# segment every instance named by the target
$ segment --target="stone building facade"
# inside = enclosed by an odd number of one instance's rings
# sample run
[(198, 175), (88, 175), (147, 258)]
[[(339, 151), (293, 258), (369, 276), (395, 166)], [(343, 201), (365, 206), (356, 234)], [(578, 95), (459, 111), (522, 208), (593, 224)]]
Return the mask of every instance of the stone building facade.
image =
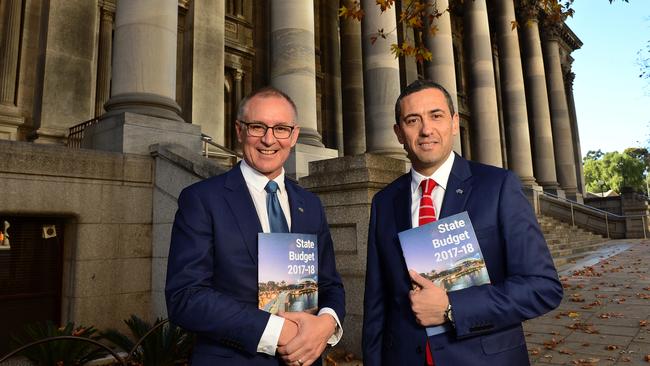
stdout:
[[(150, 155), (150, 144), (176, 142), (195, 154), (201, 153), (201, 133), (227, 149), (238, 151), (234, 126), (237, 105), (243, 96), (259, 87), (270, 84), (288, 93), (297, 104), (302, 135), (285, 168), (323, 196), (326, 206), (353, 196), (364, 202), (359, 216), (367, 215), (370, 196), (406, 167), (402, 162), (381, 163), (380, 156), (405, 160), (405, 153), (393, 135), (394, 103), (402, 87), (419, 78), (429, 78), (447, 87), (460, 114), (460, 134), (453, 148), (466, 158), (514, 170), (528, 188), (545, 190), (581, 202), (584, 183), (573, 93), (572, 51), (582, 46), (579, 38), (564, 24), (546, 23), (544, 14), (528, 0), (436, 0), (438, 10), (451, 9), (435, 20), (436, 34), (426, 40), (434, 59), (421, 65), (408, 58), (395, 58), (390, 52), (390, 44), (414, 35), (397, 22), (399, 12), (394, 7), (381, 14), (374, 0), (361, 0), (366, 15), (362, 22), (338, 19), (338, 7), (354, 1), (304, 0), (3, 0), (0, 4), (0, 139), (15, 141), (0, 144), (0, 215), (52, 215), (66, 217), (64, 253), (61, 318), (114, 327), (129, 314), (152, 308), (152, 314), (165, 315), (161, 299), (168, 237), (178, 188), (160, 190), (161, 152)], [(352, 288), (359, 288), (364, 254), (364, 219), (339, 219), (333, 218), (333, 236), (354, 236), (354, 246), (338, 248), (344, 265), (349, 260)], [(130, 239), (129, 229), (148, 245), (131, 250), (120, 245), (107, 251), (96, 239), (112, 231)], [(85, 131), (82, 147), (108, 151), (66, 150), (70, 128), (88, 120), (100, 121)], [(116, 284), (115, 270), (121, 268), (147, 284), (137, 288)], [(90, 191), (83, 187), (91, 187), (96, 192), (72, 205), (62, 202)], [(48, 196), (51, 180), (60, 200), (37, 200), (33, 197)], [(95, 161), (114, 167), (108, 178), (95, 168)], [(56, 168), (25, 164), (31, 154)], [(378, 29), (391, 30), (386, 37), (371, 41)], [(352, 310), (352, 325), (359, 326), (360, 310)], [(309, 167), (309, 162), (333, 158), (337, 160)], [(372, 175), (387, 166), (398, 173)], [(190, 172), (183, 185), (199, 178), (200, 174)], [(106, 200), (104, 214), (91, 210)], [(102, 305), (107, 311), (91, 312), (94, 305)], [(367, 173), (350, 175), (362, 165)], [(31, 205), (21, 203), (24, 197), (32, 197)], [(92, 285), (96, 279), (105, 281), (99, 288)], [(111, 203), (112, 190), (121, 197)], [(332, 181), (333, 173), (347, 181)]]

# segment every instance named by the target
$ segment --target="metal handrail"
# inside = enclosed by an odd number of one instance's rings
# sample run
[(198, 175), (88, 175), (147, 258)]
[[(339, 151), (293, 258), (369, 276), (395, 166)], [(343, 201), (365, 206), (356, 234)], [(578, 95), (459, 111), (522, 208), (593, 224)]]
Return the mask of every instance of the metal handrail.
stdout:
[(22, 346), (15, 350), (0, 358), (0, 363), (1, 363), (34, 346), (59, 340), (69, 340), (87, 342), (91, 343), (108, 352), (120, 364), (124, 366), (128, 366), (129, 362), (137, 350), (148, 336), (169, 322), (169, 319), (165, 319), (154, 326), (137, 341), (128, 353), (126, 358), (122, 358), (108, 346), (91, 338), (76, 336), (55, 336), (41, 339)]
[[(564, 202), (569, 203), (571, 212), (572, 224), (575, 228), (575, 218), (574, 207), (576, 206), (588, 211), (600, 214), (604, 216), (607, 235), (610, 239), (609, 220), (610, 216), (617, 219), (622, 220), (628, 219), (641, 218), (642, 222), (644, 238), (647, 238), (647, 228), (645, 223), (648, 218), (648, 215), (620, 215), (603, 210), (568, 199), (543, 190), (538, 192), (543, 196), (546, 196)], [(535, 191), (532, 187), (522, 187), (527, 190)]]
[(129, 365), (125, 362), (129, 359), (123, 359), (114, 351), (110, 347), (90, 338), (85, 337), (73, 336), (55, 336), (38, 340), (30, 343), (26, 345), (22, 346), (6, 355), (0, 358), (0, 363), (1, 363), (24, 351), (34, 346), (59, 340), (69, 340), (86, 342), (91, 343), (106, 351), (112, 355), (121, 365), (125, 366)]
[[(240, 153), (230, 149), (213, 141), (212, 137), (201, 132), (201, 139), (204, 144), (204, 154), (206, 158), (213, 154), (225, 157), (234, 158), (235, 162), (239, 159), (243, 159), (243, 155)], [(208, 145), (218, 148), (222, 152), (213, 153), (208, 150)]]

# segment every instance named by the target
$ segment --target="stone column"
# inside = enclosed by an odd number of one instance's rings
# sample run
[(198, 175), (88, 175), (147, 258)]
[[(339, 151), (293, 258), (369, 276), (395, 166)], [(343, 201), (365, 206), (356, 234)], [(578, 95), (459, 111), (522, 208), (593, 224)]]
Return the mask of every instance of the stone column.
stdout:
[(551, 115), (551, 121), (553, 133), (553, 144), (556, 158), (555, 162), (558, 180), (562, 189), (564, 190), (567, 198), (575, 200), (577, 191), (577, 184), (571, 126), (563, 77), (559, 49), (559, 29), (554, 27), (546, 29), (543, 45), (544, 62), (546, 74), (546, 81), (548, 89)]
[(273, 86), (283, 91), (292, 98), (296, 105), (298, 113), (298, 121), (301, 127), (299, 143), (323, 147), (322, 138), (318, 131), (317, 117), (315, 61), (314, 18), (314, 0), (271, 0), (271, 62), (270, 81)]
[[(119, 0), (117, 4), (113, 48), (113, 57), (111, 99), (104, 105), (108, 112), (102, 116), (101, 122), (86, 128), (81, 145), (85, 148), (149, 155), (149, 148), (152, 144), (169, 142), (181, 145), (197, 153), (201, 153), (200, 126), (183, 122), (180, 116), (180, 108), (175, 101), (176, 81), (178, 0)], [(211, 119), (223, 121), (223, 111), (221, 115), (212, 115)], [(206, 0), (195, 3), (206, 4)], [(223, 71), (213, 70), (222, 75)]]
[[(382, 13), (374, 0), (362, 0), (361, 2), (365, 15), (362, 21), (362, 32), (364, 93), (366, 136), (366, 150), (370, 153), (379, 154), (404, 159), (406, 155), (405, 151), (398, 141), (393, 132), (394, 119), (394, 105), (400, 93), (400, 84), (399, 61), (390, 52), (390, 45), (397, 43), (397, 32), (392, 30), (397, 29), (396, 21), (395, 6)], [(381, 29), (386, 31), (386, 37), (382, 38), (377, 32)]]
[[(365, 153), (366, 147), (364, 100), (361, 37), (361, 24), (357, 20), (351, 19), (341, 19), (340, 26), (341, 58), (341, 77), (345, 82), (342, 83), (342, 109), (344, 144), (344, 155), (355, 155)], [(343, 4), (349, 7), (354, 7), (354, 0), (344, 0)]]
[(532, 158), (523, 75), (517, 28), (512, 29), (512, 22), (516, 20), (513, 0), (502, 0), (496, 2), (496, 30), (499, 53), (500, 76), (502, 104), (502, 109), (506, 127), (508, 167), (518, 174), (524, 185), (531, 186), (535, 183), (533, 172)]
[(104, 105), (109, 98), (110, 94), (111, 65), (112, 37), (114, 15), (115, 9), (108, 8), (109, 3), (105, 3), (104, 7), (101, 8), (100, 13), (99, 46), (98, 52), (97, 73), (95, 107), (95, 117), (98, 117), (105, 112)]
[(565, 82), (565, 87), (567, 94), (567, 100), (571, 122), (572, 139), (574, 150), (574, 159), (575, 163), (578, 192), (583, 196), (585, 191), (584, 176), (580, 141), (574, 97), (573, 86), (575, 75), (571, 70), (570, 66), (569, 66), (564, 78)]
[(472, 149), (473, 158), (480, 162), (500, 167), (502, 166), (501, 148), (494, 67), (493, 63), (487, 9), (485, 0), (464, 1), (464, 11), (466, 47), (468, 58), (470, 79), (469, 100), (473, 130)]
[(22, 0), (6, 0), (4, 6), (5, 15), (2, 39), (2, 43), (0, 43), (0, 60), (2, 61), (0, 71), (0, 103), (7, 105), (15, 105), (15, 90), (18, 66), (20, 39), (20, 29), (22, 13)]
[(24, 120), (20, 115), (16, 107), (16, 89), (18, 74), (18, 66), (20, 47), (22, 8), (22, 0), (8, 0), (1, 4), (0, 15), (4, 16), (4, 26), (1, 30), (0, 39), (0, 139), (16, 139), (18, 127), (23, 124)]
[(544, 190), (554, 193), (559, 193), (555, 165), (555, 155), (553, 149), (553, 139), (547, 93), (544, 67), (536, 8), (520, 8), (522, 19), (521, 23), (526, 25), (521, 27), (524, 54), (522, 55), (527, 106), (533, 154), (534, 175), (538, 184), (542, 186)]
[(99, 16), (97, 1), (77, 0), (67, 0), (54, 2), (46, 1), (42, 2), (40, 18), (40, 40), (38, 48), (37, 73), (35, 80), (37, 91), (34, 95), (33, 116), (33, 128), (28, 138), (37, 143), (66, 144), (70, 127), (93, 118), (95, 114), (96, 66), (98, 40), (97, 35)]
[(181, 121), (180, 108), (175, 101), (176, 83), (177, 0), (145, 0), (139, 1), (119, 0), (117, 5), (114, 37), (111, 99), (105, 105), (109, 115), (129, 112)]
[[(431, 9), (443, 15), (435, 19), (429, 26), (433, 26), (437, 29), (434, 35), (426, 31), (426, 46), (432, 53), (432, 60), (425, 63), (424, 73), (426, 78), (438, 83), (444, 87), (449, 93), (454, 104), (454, 111), (459, 112), (457, 97), (456, 76), (453, 49), (453, 42), (450, 15), (449, 11), (445, 11), (449, 8), (449, 0), (428, 0), (429, 6), (436, 6)], [(454, 151), (462, 155), (460, 134), (458, 134), (454, 140)]]
[(330, 148), (336, 148), (339, 152), (339, 156), (343, 156), (344, 145), (343, 140), (342, 107), (341, 74), (341, 66), (338, 12), (339, 6), (339, 1), (320, 1), (320, 29), (319, 33), (320, 43), (320, 62), (323, 78), (321, 89), (321, 93), (322, 101), (321, 126), (323, 126), (323, 138)]
[(190, 111), (184, 111), (185, 115), (190, 117), (190, 122), (200, 126), (203, 133), (211, 136), (214, 142), (224, 145), (227, 131), (224, 119), (224, 94), (225, 15), (225, 2), (221, 0), (202, 0), (191, 2), (188, 14), (190, 27), (184, 31), (189, 33), (189, 56), (187, 76), (190, 80), (189, 90), (186, 96), (187, 100), (184, 104)]
[(338, 157), (338, 150), (325, 148), (319, 131), (318, 133), (315, 61), (314, 0), (270, 0), (271, 20), (271, 62), (270, 81), (272, 85), (289, 95), (295, 103), (298, 111), (297, 121), (301, 127), (300, 135), (298, 141), (285, 165), (286, 172), (290, 176), (298, 178), (309, 174), (309, 162), (313, 161)]

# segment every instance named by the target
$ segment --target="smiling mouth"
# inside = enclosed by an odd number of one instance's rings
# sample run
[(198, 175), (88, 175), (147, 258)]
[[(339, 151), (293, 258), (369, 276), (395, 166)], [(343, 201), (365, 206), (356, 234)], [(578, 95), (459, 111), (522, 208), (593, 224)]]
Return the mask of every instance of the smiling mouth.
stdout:
[(276, 153), (278, 151), (274, 150), (264, 150), (258, 149), (258, 153), (259, 152), (263, 155), (272, 155)]

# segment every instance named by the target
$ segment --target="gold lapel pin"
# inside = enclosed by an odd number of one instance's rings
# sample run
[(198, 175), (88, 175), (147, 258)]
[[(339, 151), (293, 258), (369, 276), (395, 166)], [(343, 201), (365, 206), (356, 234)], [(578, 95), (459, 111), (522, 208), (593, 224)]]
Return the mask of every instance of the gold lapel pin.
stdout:
[(456, 190), (457, 195), (458, 194), (462, 194), (461, 195), (463, 194), (463, 190), (459, 188), (459, 189)]
[(298, 207), (299, 212), (303, 213), (304, 211), (305, 210), (301, 207)]

